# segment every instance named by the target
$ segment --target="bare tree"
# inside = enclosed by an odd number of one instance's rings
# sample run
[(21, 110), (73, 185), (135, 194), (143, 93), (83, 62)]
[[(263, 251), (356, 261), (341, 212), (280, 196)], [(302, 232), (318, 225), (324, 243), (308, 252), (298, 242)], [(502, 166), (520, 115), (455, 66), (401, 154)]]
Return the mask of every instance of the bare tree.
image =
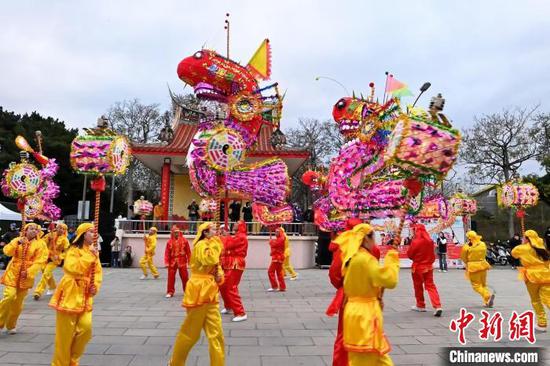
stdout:
[[(113, 129), (119, 133), (127, 136), (132, 142), (143, 143), (149, 143), (158, 141), (158, 136), (160, 131), (163, 126), (163, 116), (160, 111), (158, 104), (143, 104), (137, 99), (133, 99), (114, 103), (108, 110), (107, 115)], [(121, 180), (120, 184), (127, 194), (128, 216), (130, 216), (130, 211), (129, 207), (133, 204), (134, 197), (133, 196), (134, 188), (144, 193), (148, 199), (154, 199), (160, 184), (160, 176), (149, 169), (136, 159), (132, 159), (128, 172)]]
[[(475, 185), (498, 184), (511, 180), (517, 173), (522, 164), (527, 161), (538, 158), (541, 154), (540, 141), (540, 129), (535, 125), (534, 114), (538, 106), (531, 108), (524, 108), (506, 109), (501, 112), (475, 117), (473, 128), (464, 129), (460, 157), (466, 165)], [(510, 236), (514, 235), (513, 216), (511, 209), (509, 213), (508, 228)]]
[(310, 194), (309, 189), (302, 184), (301, 179), (302, 174), (308, 169), (317, 169), (323, 167), (328, 167), (330, 160), (339, 150), (343, 143), (343, 138), (334, 122), (330, 120), (321, 121), (309, 118), (307, 119), (299, 119), (297, 128), (292, 128), (286, 131), (288, 147), (309, 150), (310, 156), (306, 164), (300, 168), (292, 178), (292, 201), (298, 203), (303, 207), (310, 205)]
[(289, 129), (286, 133), (289, 147), (305, 149), (310, 152), (309, 164), (313, 169), (328, 164), (331, 158), (336, 154), (343, 143), (343, 138), (334, 122), (330, 120), (320, 121), (316, 119), (308, 118), (298, 119), (298, 128)]
[(156, 140), (163, 125), (162, 117), (158, 104), (143, 104), (136, 98), (131, 100), (125, 100), (121, 102), (117, 102), (109, 108), (107, 115), (114, 130), (127, 136), (131, 141), (139, 143), (148, 143)]
[(540, 148), (540, 153), (538, 159), (539, 162), (545, 167), (547, 174), (550, 174), (550, 113), (540, 113), (535, 118), (536, 122), (536, 126), (539, 130)]

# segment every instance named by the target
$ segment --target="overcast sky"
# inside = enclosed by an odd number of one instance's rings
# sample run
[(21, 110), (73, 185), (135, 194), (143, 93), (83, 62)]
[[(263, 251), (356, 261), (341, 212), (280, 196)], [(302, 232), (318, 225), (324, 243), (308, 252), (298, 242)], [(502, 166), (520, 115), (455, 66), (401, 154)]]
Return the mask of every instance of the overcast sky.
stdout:
[(231, 57), (246, 63), (264, 37), (270, 38), (273, 51), (273, 77), (286, 91), (283, 126), (290, 127), (301, 117), (330, 118), (332, 106), (344, 93), (341, 87), (326, 80), (315, 81), (315, 77), (321, 75), (337, 79), (350, 90), (366, 93), (370, 81), (377, 83), (379, 95), (383, 92), (384, 72), (388, 70), (415, 90), (425, 81), (431, 81), (432, 87), (421, 105), (426, 105), (431, 95), (441, 91), (446, 99), (446, 112), (458, 127), (470, 126), (474, 115), (498, 111), (505, 107), (541, 104), (541, 110), (549, 111), (550, 1), (538, 1), (323, 1), (278, 0), (274, 1), (118, 1), (0, 1), (0, 106), (19, 113), (35, 111), (64, 120), (71, 128), (91, 125), (114, 102), (136, 97), (145, 103), (160, 103), (163, 108), (168, 108), (167, 82), (175, 91), (182, 91), (183, 83), (177, 79), (176, 68), (179, 61), (205, 45), (221, 52), (225, 50), (224, 18), (226, 12), (231, 13)]

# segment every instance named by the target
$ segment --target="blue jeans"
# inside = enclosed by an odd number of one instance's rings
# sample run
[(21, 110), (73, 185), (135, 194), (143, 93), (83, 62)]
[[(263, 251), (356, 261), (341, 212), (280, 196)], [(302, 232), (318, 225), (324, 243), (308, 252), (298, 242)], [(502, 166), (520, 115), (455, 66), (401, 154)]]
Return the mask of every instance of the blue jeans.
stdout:
[(447, 270), (447, 253), (440, 253), (438, 254), (439, 258), (439, 266), (440, 270)]
[(118, 261), (119, 259), (119, 252), (117, 251), (113, 251), (111, 254), (111, 266), (112, 268), (116, 268), (119, 267)]

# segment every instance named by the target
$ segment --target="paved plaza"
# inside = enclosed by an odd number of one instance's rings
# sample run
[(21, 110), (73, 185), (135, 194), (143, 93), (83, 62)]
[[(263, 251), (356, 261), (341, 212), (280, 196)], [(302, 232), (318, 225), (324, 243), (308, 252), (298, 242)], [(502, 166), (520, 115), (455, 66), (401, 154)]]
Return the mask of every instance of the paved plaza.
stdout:
[[(224, 325), (227, 366), (331, 365), (332, 345), (336, 327), (336, 318), (330, 318), (323, 314), (334, 293), (327, 277), (327, 270), (302, 270), (298, 281), (288, 281), (287, 293), (267, 293), (268, 284), (266, 270), (246, 270), (240, 287), (249, 320), (241, 323), (232, 323), (230, 316), (224, 315)], [(93, 336), (80, 365), (131, 366), (166, 365), (174, 339), (184, 317), (184, 310), (180, 305), (182, 298), (181, 289), (173, 299), (164, 299), (166, 271), (162, 270), (160, 280), (139, 280), (140, 271), (136, 269), (108, 269), (104, 270), (104, 283), (96, 300), (93, 316)], [(385, 293), (385, 329), (393, 348), (391, 354), (396, 365), (437, 365), (442, 362), (441, 347), (458, 345), (457, 336), (448, 330), (450, 318), (457, 318), (461, 306), (465, 306), (479, 318), (481, 308), (479, 296), (472, 291), (461, 270), (451, 270), (447, 273), (434, 272), (445, 311), (442, 318), (435, 318), (429, 313), (417, 313), (410, 311), (413, 300), (410, 270), (401, 270), (399, 287)], [(18, 335), (0, 335), (0, 365), (49, 365), (53, 349), (55, 322), (55, 312), (47, 306), (48, 297), (36, 302), (30, 295), (18, 325)], [(508, 342), (507, 322), (512, 310), (522, 311), (531, 309), (524, 285), (518, 281), (516, 270), (499, 268), (489, 272), (489, 283), (497, 292), (495, 310), (502, 312), (504, 319), (504, 339), (498, 346), (529, 345), (525, 342)], [(207, 342), (203, 337), (191, 352), (187, 365), (209, 366)], [(474, 324), (466, 330), (469, 343), (481, 344), (476, 334), (480, 324)], [(537, 333), (537, 346), (550, 346), (550, 335)], [(56, 270), (56, 278), (61, 277), (61, 269)]]

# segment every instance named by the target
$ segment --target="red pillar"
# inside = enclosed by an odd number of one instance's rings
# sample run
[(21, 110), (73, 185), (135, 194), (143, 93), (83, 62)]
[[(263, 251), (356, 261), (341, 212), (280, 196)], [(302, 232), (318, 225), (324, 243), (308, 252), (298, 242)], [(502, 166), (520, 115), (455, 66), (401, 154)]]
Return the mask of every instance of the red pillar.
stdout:
[(166, 158), (164, 163), (162, 167), (161, 178), (161, 202), (164, 209), (164, 213), (163, 220), (168, 220), (169, 201), (170, 197), (170, 174), (171, 176), (170, 168), (171, 162), (169, 158)]

